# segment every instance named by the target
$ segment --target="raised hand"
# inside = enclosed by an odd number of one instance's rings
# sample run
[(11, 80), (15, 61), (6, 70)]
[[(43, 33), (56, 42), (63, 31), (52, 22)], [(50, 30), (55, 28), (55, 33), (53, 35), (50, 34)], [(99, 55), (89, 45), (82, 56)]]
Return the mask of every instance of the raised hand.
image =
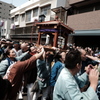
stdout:
[(98, 70), (94, 69), (91, 69), (90, 73), (89, 71), (89, 77), (90, 85), (96, 92), (97, 83), (98, 85), (99, 74)]

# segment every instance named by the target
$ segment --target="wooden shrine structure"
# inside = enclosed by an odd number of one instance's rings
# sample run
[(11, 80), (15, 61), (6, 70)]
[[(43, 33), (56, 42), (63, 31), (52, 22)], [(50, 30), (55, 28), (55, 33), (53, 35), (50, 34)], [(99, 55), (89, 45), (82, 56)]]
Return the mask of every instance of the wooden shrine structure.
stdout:
[(36, 25), (38, 29), (38, 38), (37, 45), (40, 45), (41, 43), (41, 35), (44, 34), (49, 34), (51, 38), (50, 39), (50, 46), (54, 47), (58, 47), (58, 43), (57, 45), (58, 41), (58, 36), (60, 36), (64, 38), (65, 40), (63, 49), (65, 49), (67, 45), (65, 44), (67, 44), (68, 36), (69, 34), (73, 33), (73, 29), (69, 27), (69, 26), (64, 24), (63, 22), (59, 21), (46, 21), (42, 22), (36, 23)]

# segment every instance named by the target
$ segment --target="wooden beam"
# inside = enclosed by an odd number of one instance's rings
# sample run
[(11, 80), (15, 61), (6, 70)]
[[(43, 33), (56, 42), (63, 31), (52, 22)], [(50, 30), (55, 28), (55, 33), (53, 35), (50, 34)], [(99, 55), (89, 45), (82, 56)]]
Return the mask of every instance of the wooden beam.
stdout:
[(41, 36), (41, 32), (38, 33), (38, 38), (37, 45), (40, 45)]
[(53, 47), (58, 47), (57, 43), (58, 39), (58, 33), (57, 32), (52, 34), (54, 34), (54, 40), (53, 38), (54, 44), (53, 42)]

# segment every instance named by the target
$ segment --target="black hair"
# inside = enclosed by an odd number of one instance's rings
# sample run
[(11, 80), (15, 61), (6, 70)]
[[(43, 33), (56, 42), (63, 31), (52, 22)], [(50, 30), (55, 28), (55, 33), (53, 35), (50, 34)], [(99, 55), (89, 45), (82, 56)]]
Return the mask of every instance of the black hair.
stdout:
[(13, 41), (13, 44), (20, 44), (19, 41)]
[(82, 60), (81, 59), (81, 53), (76, 49), (74, 49), (70, 51), (66, 54), (65, 63), (65, 67), (69, 69), (71, 69), (75, 68), (77, 64), (80, 64)]
[(5, 52), (5, 54), (7, 58), (9, 54), (10, 56), (10, 51), (13, 49), (10, 48), (6, 50), (8, 51)]
[(55, 62), (60, 61), (61, 61), (61, 57), (62, 58), (60, 54), (61, 53), (56, 53), (54, 56), (54, 58)]
[(6, 39), (6, 41), (12, 42), (12, 40), (10, 39)]

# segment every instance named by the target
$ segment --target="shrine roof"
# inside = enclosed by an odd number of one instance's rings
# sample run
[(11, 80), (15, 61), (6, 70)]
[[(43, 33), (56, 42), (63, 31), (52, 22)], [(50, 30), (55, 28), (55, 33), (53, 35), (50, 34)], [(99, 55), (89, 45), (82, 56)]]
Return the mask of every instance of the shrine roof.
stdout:
[(59, 21), (46, 21), (42, 22), (36, 23), (37, 26), (41, 25), (39, 26), (43, 25), (47, 26), (45, 25), (56, 25), (60, 26), (60, 25), (65, 28), (71, 31), (72, 32), (75, 30), (73, 29), (67, 25), (66, 26), (63, 22)]

